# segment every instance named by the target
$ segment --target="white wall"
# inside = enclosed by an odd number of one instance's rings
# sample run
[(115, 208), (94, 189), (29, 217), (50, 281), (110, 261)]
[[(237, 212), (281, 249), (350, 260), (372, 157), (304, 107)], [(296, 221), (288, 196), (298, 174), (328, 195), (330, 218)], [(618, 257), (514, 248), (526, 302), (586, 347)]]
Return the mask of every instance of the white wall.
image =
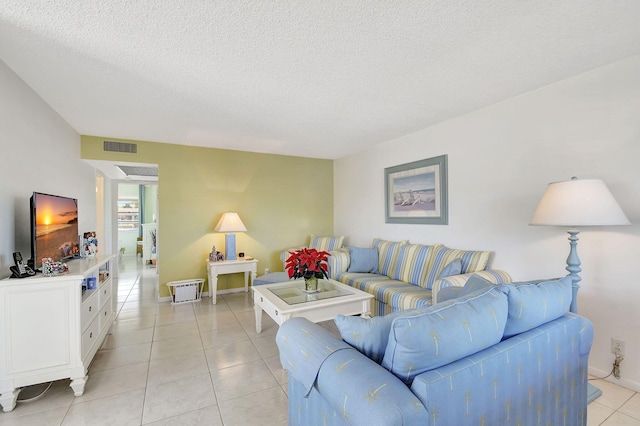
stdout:
[(0, 61), (0, 266), (0, 279), (10, 275), (9, 267), (13, 264), (12, 252), (21, 251), (25, 259), (30, 258), (30, 224), (29, 199), (34, 191), (77, 198), (79, 206), (79, 232), (94, 230), (96, 225), (96, 209), (95, 174), (94, 169), (80, 159), (80, 138), (78, 133), (44, 102), (41, 98), (6, 66), (4, 62)]
[[(527, 225), (548, 183), (573, 177), (603, 179), (631, 221), (632, 226), (582, 229), (578, 249), (583, 269), (578, 304), (579, 312), (593, 321), (596, 335), (590, 358), (590, 373), (605, 376), (611, 369), (610, 337), (615, 336), (626, 341), (626, 357), (622, 364), (622, 385), (640, 391), (640, 287), (636, 268), (640, 251), (640, 72), (640, 57), (636, 56), (397, 139), (352, 156), (337, 160), (335, 166), (335, 235), (347, 235), (347, 245), (368, 246), (374, 237), (425, 243), (442, 243), (454, 248), (494, 250), (493, 268), (506, 270), (517, 280), (563, 276), (569, 249), (566, 230), (552, 227), (531, 227)], [(449, 225), (418, 225), (384, 224), (384, 168), (444, 154), (448, 154)]]

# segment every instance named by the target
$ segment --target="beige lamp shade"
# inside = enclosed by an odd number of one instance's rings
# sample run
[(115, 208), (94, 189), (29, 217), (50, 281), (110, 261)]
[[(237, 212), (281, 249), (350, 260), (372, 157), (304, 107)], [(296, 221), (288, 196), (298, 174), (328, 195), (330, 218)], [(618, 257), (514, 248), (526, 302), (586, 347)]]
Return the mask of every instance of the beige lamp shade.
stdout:
[(239, 216), (236, 212), (225, 212), (215, 227), (215, 231), (224, 233), (229, 232), (246, 232), (247, 230), (245, 226)]
[(531, 220), (530, 225), (562, 226), (573, 228), (588, 226), (628, 225), (630, 222), (603, 181), (598, 179), (581, 179), (573, 178), (568, 181), (557, 182), (549, 184)]

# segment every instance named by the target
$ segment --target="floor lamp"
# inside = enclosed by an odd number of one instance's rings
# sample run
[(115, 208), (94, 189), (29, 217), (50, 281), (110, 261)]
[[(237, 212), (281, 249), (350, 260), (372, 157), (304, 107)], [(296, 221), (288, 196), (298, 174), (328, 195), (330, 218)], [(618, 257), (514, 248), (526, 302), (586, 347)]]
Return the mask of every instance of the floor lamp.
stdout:
[[(570, 312), (577, 313), (577, 295), (579, 288), (581, 265), (577, 252), (577, 247), (579, 228), (590, 226), (628, 225), (630, 222), (602, 180), (592, 179), (578, 179), (574, 177), (567, 181), (557, 182), (549, 184), (539, 203), (531, 221), (529, 225), (558, 226), (568, 228), (570, 249), (566, 268), (572, 280), (572, 291), (573, 295), (570, 307)], [(588, 383), (588, 403), (602, 394), (601, 390)]]

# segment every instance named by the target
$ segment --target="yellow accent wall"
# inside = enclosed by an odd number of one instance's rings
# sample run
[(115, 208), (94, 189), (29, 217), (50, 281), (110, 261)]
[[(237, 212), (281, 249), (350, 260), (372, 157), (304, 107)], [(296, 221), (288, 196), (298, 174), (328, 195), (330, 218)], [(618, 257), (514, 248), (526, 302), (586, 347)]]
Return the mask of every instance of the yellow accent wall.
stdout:
[[(279, 254), (282, 250), (308, 243), (309, 235), (333, 235), (333, 161), (307, 158), (187, 146), (155, 142), (127, 140), (92, 136), (81, 136), (81, 158), (87, 159), (158, 164), (158, 235), (160, 296), (168, 296), (167, 282), (186, 279), (207, 277), (205, 261), (214, 244), (219, 251), (224, 252), (224, 235), (213, 230), (224, 211), (237, 211), (249, 231), (237, 234), (237, 249), (259, 260), (258, 275), (267, 267), (273, 271), (282, 270)], [(137, 143), (137, 154), (103, 152), (103, 140)], [(244, 287), (243, 274), (221, 275), (218, 281), (218, 290)]]

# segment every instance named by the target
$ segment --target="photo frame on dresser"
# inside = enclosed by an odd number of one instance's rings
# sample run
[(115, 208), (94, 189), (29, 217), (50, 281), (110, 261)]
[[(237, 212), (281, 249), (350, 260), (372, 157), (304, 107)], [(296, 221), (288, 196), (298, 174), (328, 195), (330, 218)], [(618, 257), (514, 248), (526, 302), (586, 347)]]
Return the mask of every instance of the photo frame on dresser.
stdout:
[(447, 174), (447, 154), (422, 160), (396, 166), (385, 168), (385, 223), (414, 224), (437, 224), (444, 225), (448, 224), (448, 197)]

